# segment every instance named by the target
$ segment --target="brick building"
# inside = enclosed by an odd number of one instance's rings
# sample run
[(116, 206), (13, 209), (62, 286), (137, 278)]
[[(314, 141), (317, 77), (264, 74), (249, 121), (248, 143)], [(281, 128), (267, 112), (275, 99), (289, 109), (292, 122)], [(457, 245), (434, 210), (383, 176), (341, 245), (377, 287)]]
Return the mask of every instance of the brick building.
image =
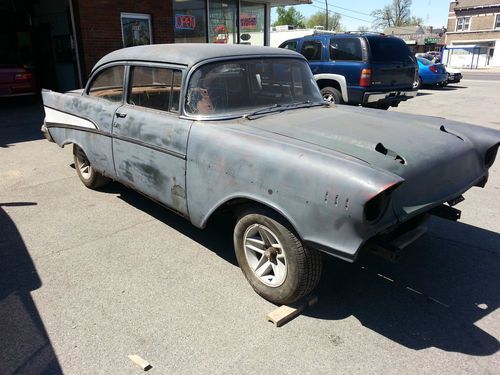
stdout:
[(446, 47), (443, 56), (443, 62), (447, 63), (452, 66), (467, 68), (480, 68), (490, 66), (500, 66), (500, 0), (461, 0), (450, 2), (448, 21), (448, 31), (446, 35)]
[(63, 91), (83, 86), (95, 63), (104, 55), (113, 50), (134, 45), (189, 42), (266, 45), (270, 44), (270, 10), (272, 6), (307, 3), (311, 0), (103, 0), (0, 0), (0, 64), (22, 64), (32, 66), (41, 87)]
[(398, 37), (404, 40), (410, 49), (415, 53), (422, 53), (432, 51), (440, 51), (444, 45), (446, 28), (442, 27), (422, 26), (416, 26), (389, 27), (384, 30), (384, 34)]

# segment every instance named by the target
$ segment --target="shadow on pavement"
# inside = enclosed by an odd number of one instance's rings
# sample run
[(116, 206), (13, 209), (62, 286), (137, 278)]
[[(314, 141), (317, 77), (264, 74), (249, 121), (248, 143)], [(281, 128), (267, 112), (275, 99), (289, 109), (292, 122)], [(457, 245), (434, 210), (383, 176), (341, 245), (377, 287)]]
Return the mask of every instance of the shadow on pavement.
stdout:
[(0, 203), (0, 347), (0, 374), (61, 374), (62, 371), (44, 326), (30, 292), (37, 289), (42, 285), (39, 277), (21, 236), (14, 223), (2, 207), (23, 206), (37, 205), (36, 203), (26, 202), (16, 202), (14, 203)]
[(16, 98), (0, 98), (0, 148), (10, 147), (15, 143), (35, 140), (44, 138), (40, 130), (44, 117), (44, 113), (42, 103), (40, 97), (18, 97)]
[(326, 259), (322, 281), (317, 291), (320, 303), (314, 308), (308, 310), (307, 315), (321, 319), (341, 320), (353, 315), (362, 325), (410, 349), (418, 350), (434, 347), (444, 350), (478, 356), (492, 355), (500, 349), (499, 341), (474, 323), (493, 312), (500, 306), (500, 296), (498, 289), (500, 282), (500, 263), (499, 234), (461, 223), (451, 222), (435, 218), (429, 222), (429, 232), (405, 251), (400, 261), (394, 264), (370, 254), (363, 254), (357, 263), (349, 264), (330, 258)]
[(232, 240), (234, 221), (231, 217), (220, 216), (215, 220), (211, 220), (204, 231), (192, 225), (189, 221), (182, 218), (177, 214), (158, 204), (138, 193), (118, 183), (111, 183), (100, 190), (109, 193), (119, 194), (119, 198), (136, 208), (148, 214), (172, 228), (180, 232), (213, 252), (233, 265), (238, 266), (234, 252)]
[[(497, 339), (474, 324), (499, 307), (500, 263), (499, 234), (465, 224), (436, 219), (429, 221), (429, 233), (407, 249), (398, 263), (393, 264), (370, 254), (363, 254), (355, 265), (325, 255), (323, 278), (316, 292), (320, 303), (306, 311), (306, 315), (320, 319), (339, 320), (353, 316), (366, 327), (405, 347), (417, 350), (433, 347), (448, 351), (484, 356), (496, 353), (500, 347)], [(233, 265), (237, 266), (232, 243), (232, 230), (234, 223), (231, 219), (215, 220), (204, 230), (197, 229), (186, 220), (133, 191), (117, 183), (113, 183), (102, 191), (120, 194), (119, 198), (159, 220), (209, 249)]]

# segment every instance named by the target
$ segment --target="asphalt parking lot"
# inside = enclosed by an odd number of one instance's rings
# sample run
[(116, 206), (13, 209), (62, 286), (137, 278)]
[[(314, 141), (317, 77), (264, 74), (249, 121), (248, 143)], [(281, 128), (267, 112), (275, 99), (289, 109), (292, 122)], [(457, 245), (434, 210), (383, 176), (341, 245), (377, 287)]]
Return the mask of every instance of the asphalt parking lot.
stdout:
[[(275, 307), (253, 292), (237, 266), (233, 252), (230, 222), (215, 222), (203, 231), (116, 182), (98, 192), (84, 188), (75, 172), (70, 148), (61, 149), (42, 139), (38, 131), (44, 115), (38, 102), (6, 101), (0, 102), (0, 374), (142, 374), (126, 355), (138, 354), (152, 363), (151, 374), (227, 373), (254, 374), (436, 373), (441, 374), (497, 373), (500, 366), (500, 310), (500, 160), (492, 167), (490, 181), (484, 189), (472, 188), (458, 207), (463, 211), (460, 223), (432, 219), (428, 233), (407, 249), (400, 261), (394, 264), (367, 254), (355, 265), (327, 258), (322, 279), (316, 292), (320, 302), (286, 325), (277, 329), (264, 318)], [(500, 80), (467, 79), (451, 87), (421, 90), (416, 98), (393, 110), (460, 120), (500, 130)]]

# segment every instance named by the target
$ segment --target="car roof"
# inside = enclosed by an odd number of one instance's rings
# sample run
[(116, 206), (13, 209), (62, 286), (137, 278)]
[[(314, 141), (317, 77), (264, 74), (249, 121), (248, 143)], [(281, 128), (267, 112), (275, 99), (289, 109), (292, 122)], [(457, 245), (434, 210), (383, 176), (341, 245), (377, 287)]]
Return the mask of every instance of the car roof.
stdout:
[(178, 43), (176, 44), (161, 44), (130, 47), (114, 51), (106, 55), (97, 62), (92, 71), (105, 64), (118, 61), (136, 61), (157, 62), (170, 63), (189, 66), (192, 66), (201, 61), (217, 58), (234, 57), (244, 57), (283, 56), (288, 57), (303, 58), (303, 56), (293, 51), (269, 47), (245, 45), (238, 44), (232, 45), (213, 44), (203, 43)]

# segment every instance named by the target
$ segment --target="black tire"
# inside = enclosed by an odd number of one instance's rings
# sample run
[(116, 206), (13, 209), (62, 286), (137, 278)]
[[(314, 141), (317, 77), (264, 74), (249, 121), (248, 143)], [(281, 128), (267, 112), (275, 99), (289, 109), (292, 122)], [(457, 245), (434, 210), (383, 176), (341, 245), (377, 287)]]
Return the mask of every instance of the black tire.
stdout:
[(328, 102), (337, 104), (341, 104), (343, 103), (342, 96), (341, 92), (335, 88), (331, 87), (325, 87), (321, 89), (321, 94), (324, 100)]
[(81, 148), (76, 145), (73, 145), (73, 151), (75, 168), (78, 176), (82, 183), (88, 188), (92, 189), (96, 189), (105, 185), (112, 181), (98, 172), (93, 168), (84, 152)]
[(383, 110), (388, 110), (391, 105), (387, 103), (383, 104), (380, 104), (375, 107), (375, 108)]
[[(307, 248), (298, 237), (288, 223), (271, 211), (258, 207), (254, 207), (243, 212), (238, 219), (234, 231), (233, 238), (237, 261), (244, 275), (256, 293), (272, 303), (279, 304), (287, 304), (292, 303), (309, 294), (317, 285), (320, 279), (322, 266), (321, 254), (316, 250)], [(246, 235), (257, 227), (259, 232), (264, 227), (275, 236), (281, 245), (283, 253), (286, 258), (286, 271), (284, 279), (280, 285), (272, 286), (266, 284), (253, 270), (248, 259), (244, 244)], [(262, 253), (262, 258), (258, 260), (259, 264), (267, 256)], [(267, 251), (276, 248), (269, 246)], [(255, 251), (256, 257), (260, 255)], [(281, 249), (277, 252), (281, 255)], [(275, 273), (273, 267), (271, 273)], [(270, 263), (272, 259), (267, 258)], [(265, 244), (262, 248), (266, 248)]]
[(421, 89), (423, 86), (423, 82), (420, 76), (418, 79), (418, 80), (416, 88), (419, 89)]

